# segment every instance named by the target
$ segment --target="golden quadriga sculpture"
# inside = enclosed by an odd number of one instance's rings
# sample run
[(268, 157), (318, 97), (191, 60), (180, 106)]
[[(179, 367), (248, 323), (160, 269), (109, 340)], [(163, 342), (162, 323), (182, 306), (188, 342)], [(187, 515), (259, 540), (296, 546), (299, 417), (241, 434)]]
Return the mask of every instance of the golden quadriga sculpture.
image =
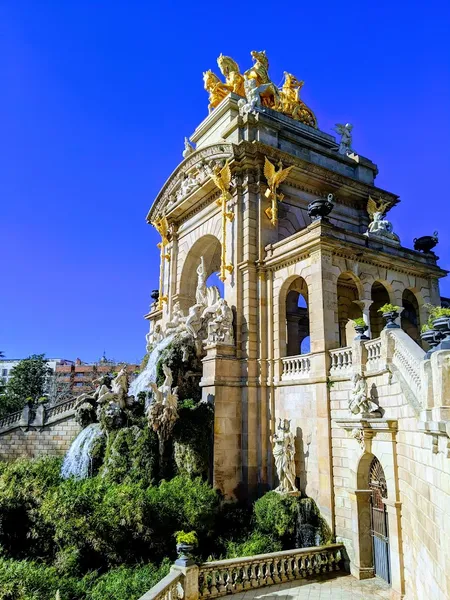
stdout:
[(299, 80), (292, 74), (284, 72), (284, 83), (280, 89), (271, 80), (269, 74), (269, 63), (265, 51), (252, 51), (253, 66), (243, 74), (240, 73), (238, 64), (230, 57), (226, 57), (221, 54), (217, 60), (219, 68), (225, 80), (224, 82), (210, 70), (203, 73), (205, 89), (209, 92), (209, 112), (217, 107), (224, 98), (232, 92), (243, 98), (247, 97), (245, 89), (253, 86), (245, 86), (249, 80), (254, 80), (261, 100), (261, 106), (269, 108), (284, 113), (292, 118), (317, 129), (317, 120), (313, 112), (300, 98), (300, 91), (305, 82)]

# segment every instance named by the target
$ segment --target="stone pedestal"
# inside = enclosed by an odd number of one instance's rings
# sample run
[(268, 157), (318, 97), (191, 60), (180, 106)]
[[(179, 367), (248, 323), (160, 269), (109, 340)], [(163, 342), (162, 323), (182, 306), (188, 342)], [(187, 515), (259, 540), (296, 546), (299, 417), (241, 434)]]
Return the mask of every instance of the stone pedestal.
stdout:
[(214, 437), (213, 460), (213, 485), (222, 490), (226, 497), (239, 497), (239, 485), (242, 480), (242, 437), (241, 404), (240, 363), (236, 358), (234, 346), (217, 343), (207, 347), (207, 354), (203, 361), (204, 368), (201, 383), (203, 401), (213, 404), (214, 408)]

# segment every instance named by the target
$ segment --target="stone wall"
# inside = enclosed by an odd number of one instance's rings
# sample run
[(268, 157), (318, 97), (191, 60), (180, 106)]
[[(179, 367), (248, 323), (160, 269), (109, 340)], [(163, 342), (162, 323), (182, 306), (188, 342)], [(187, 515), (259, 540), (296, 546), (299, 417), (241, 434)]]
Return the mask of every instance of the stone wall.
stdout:
[(0, 435), (0, 460), (12, 460), (18, 458), (34, 458), (40, 456), (60, 456), (64, 455), (79, 432), (80, 428), (73, 418), (69, 417), (61, 421), (57, 422), (41, 427), (25, 430), (18, 428), (11, 430)]
[[(334, 376), (330, 394), (332, 425), (333, 481), (334, 487), (336, 536), (345, 543), (351, 560), (352, 572), (363, 579), (373, 574), (372, 543), (370, 533), (369, 488), (368, 469), (374, 456), (380, 461), (386, 478), (387, 488), (386, 508), (388, 513), (390, 557), (393, 588), (399, 595), (403, 592), (408, 600), (428, 598), (443, 600), (450, 597), (450, 471), (449, 438), (444, 434), (426, 433), (420, 404), (421, 398), (415, 397), (407, 380), (392, 367), (387, 370), (385, 356), (371, 371), (365, 364), (368, 390), (376, 393), (382, 412), (382, 418), (364, 420), (351, 415), (348, 406), (352, 385), (348, 375)], [(403, 341), (411, 352), (415, 352), (414, 343), (406, 337)], [(387, 343), (385, 336), (382, 351)]]

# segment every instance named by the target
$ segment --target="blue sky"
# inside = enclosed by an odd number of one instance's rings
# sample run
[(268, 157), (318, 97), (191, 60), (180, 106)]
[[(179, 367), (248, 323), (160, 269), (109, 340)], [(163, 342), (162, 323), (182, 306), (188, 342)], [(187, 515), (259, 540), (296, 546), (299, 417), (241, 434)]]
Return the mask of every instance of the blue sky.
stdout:
[[(400, 195), (402, 203), (389, 214), (404, 245), (411, 247), (413, 237), (440, 231), (439, 264), (450, 269), (450, 195), (447, 179), (450, 168), (450, 52), (448, 44), (450, 13), (449, 2), (350, 2), (280, 3), (180, 2), (3, 0), (0, 5), (0, 74), (3, 92), (0, 96), (0, 241), (2, 273), (0, 281), (0, 348), (11, 358), (38, 352), (67, 358), (98, 359), (103, 352), (118, 360), (139, 360), (144, 352), (147, 324), (142, 318), (148, 308), (151, 290), (157, 287), (158, 258), (156, 233), (145, 222), (146, 213), (161, 186), (181, 159), (184, 136), (189, 135), (207, 114), (207, 95), (203, 89), (202, 71), (216, 68), (216, 57), (222, 52), (235, 58), (244, 70), (250, 65), (250, 50), (267, 50), (272, 78), (278, 83), (286, 69), (306, 81), (301, 95), (316, 113), (320, 129), (329, 133), (336, 122), (354, 123), (354, 148), (379, 166), (377, 185)], [(450, 295), (450, 283), (444, 282), (441, 293)]]

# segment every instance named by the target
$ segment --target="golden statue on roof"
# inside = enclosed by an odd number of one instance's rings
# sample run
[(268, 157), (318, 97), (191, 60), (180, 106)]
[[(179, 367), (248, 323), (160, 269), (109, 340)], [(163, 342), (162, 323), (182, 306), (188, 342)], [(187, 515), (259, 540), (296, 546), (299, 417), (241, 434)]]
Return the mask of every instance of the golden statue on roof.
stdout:
[(269, 62), (265, 51), (252, 51), (251, 56), (253, 60), (253, 65), (241, 75), (238, 64), (232, 58), (221, 54), (217, 60), (218, 66), (225, 80), (224, 82), (211, 70), (206, 71), (203, 75), (205, 89), (209, 92), (209, 113), (218, 106), (231, 92), (243, 98), (240, 102), (241, 114), (255, 112), (257, 106), (261, 110), (268, 108), (281, 112), (296, 120), (317, 129), (317, 120), (313, 112), (300, 98), (300, 91), (305, 82), (299, 80), (292, 74), (285, 72), (283, 85), (280, 89), (269, 77)]

